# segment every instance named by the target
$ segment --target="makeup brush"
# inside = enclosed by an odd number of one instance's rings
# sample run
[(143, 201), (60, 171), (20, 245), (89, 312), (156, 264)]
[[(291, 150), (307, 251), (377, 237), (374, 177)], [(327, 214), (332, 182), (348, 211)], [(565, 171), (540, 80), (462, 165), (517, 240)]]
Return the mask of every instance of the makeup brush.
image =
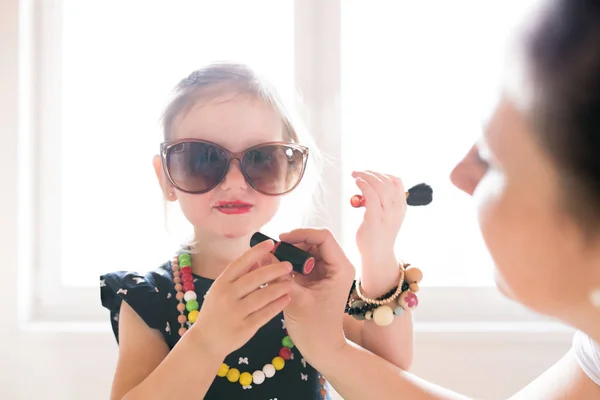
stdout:
[[(421, 183), (416, 185), (409, 189), (406, 193), (406, 200), (408, 205), (413, 206), (422, 206), (430, 204), (432, 201), (432, 195), (433, 191), (431, 187), (425, 183)], [(351, 205), (355, 208), (364, 207), (366, 203), (366, 199), (361, 195), (353, 195), (350, 201)]]

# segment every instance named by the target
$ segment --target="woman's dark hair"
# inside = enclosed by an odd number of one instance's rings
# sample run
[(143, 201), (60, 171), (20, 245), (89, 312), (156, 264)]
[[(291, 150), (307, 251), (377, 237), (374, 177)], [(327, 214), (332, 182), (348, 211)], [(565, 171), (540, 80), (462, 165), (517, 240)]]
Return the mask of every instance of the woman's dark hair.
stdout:
[(558, 165), (563, 186), (566, 194), (565, 203), (570, 211), (589, 228), (600, 232), (600, 0), (555, 0), (549, 2), (537, 24), (527, 37), (525, 44), (525, 54), (536, 92), (531, 116), (535, 126), (535, 134), (544, 149)]

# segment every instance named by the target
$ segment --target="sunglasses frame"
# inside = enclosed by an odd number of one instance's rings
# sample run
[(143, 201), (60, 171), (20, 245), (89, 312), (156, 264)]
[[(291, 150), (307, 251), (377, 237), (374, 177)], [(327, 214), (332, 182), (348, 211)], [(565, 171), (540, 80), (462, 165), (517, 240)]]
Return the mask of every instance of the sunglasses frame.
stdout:
[[(301, 144), (279, 141), (266, 142), (254, 145), (239, 152), (233, 152), (218, 144), (210, 141), (192, 138), (185, 138), (176, 140), (162, 142), (160, 145), (160, 154), (163, 170), (167, 178), (174, 187), (180, 191), (190, 194), (201, 194), (208, 193), (222, 183), (228, 173), (232, 161), (237, 159), (239, 164), (240, 169), (245, 180), (253, 189), (262, 194), (268, 196), (280, 196), (289, 193), (295, 189), (301, 182), (305, 172), (309, 155), (309, 149)], [(213, 186), (208, 189), (201, 191), (194, 191), (184, 190), (175, 183), (171, 176), (167, 163), (167, 157), (171, 148), (182, 143), (190, 143), (192, 142), (209, 144), (225, 151), (227, 155), (227, 163), (222, 175)], [(302, 170), (296, 183), (289, 189), (282, 193), (274, 194), (266, 193), (257, 188), (249, 178), (242, 164), (242, 159), (247, 152), (260, 147), (270, 146), (271, 145), (283, 145), (292, 148), (301, 152), (303, 159)]]

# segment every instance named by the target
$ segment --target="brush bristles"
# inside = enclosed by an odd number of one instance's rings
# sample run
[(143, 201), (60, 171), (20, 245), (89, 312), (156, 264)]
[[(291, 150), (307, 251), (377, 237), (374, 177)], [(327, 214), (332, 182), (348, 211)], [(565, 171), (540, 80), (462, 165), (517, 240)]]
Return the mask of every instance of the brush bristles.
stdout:
[(432, 201), (432, 195), (433, 191), (431, 187), (425, 183), (421, 183), (414, 186), (408, 190), (407, 204), (411, 206), (422, 206), (430, 204)]

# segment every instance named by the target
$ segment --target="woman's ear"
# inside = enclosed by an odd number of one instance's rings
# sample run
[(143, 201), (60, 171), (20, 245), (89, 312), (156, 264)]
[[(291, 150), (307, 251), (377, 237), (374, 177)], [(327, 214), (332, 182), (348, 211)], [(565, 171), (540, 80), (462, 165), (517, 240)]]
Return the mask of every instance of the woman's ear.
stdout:
[(157, 176), (158, 182), (160, 186), (163, 193), (164, 198), (169, 201), (174, 201), (177, 199), (176, 194), (174, 188), (168, 180), (164, 172), (161, 159), (159, 155), (155, 155), (153, 158), (153, 164), (156, 176)]

